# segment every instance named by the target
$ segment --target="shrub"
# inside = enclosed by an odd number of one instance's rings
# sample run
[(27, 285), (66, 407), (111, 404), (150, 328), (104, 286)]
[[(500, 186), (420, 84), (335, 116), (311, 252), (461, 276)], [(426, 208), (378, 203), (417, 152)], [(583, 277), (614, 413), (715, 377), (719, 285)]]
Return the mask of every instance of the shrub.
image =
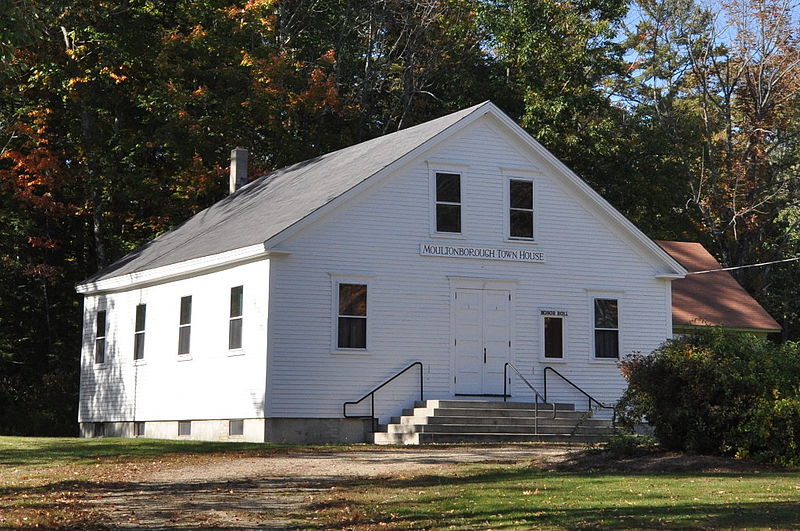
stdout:
[(745, 456), (782, 464), (800, 464), (800, 350), (794, 342), (780, 345), (749, 334), (738, 334), (714, 329), (667, 341), (649, 356), (631, 355), (620, 363), (629, 385), (619, 404), (621, 423), (630, 425), (644, 418), (652, 425), (656, 438), (664, 448), (702, 453)]

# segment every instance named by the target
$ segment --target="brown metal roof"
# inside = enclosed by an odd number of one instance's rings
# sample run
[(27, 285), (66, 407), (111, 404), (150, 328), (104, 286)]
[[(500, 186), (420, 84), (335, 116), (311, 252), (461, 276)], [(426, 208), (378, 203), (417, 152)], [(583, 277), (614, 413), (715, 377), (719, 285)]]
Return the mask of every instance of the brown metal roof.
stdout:
[[(672, 280), (672, 302), (673, 326), (722, 326), (728, 328), (779, 331), (781, 327), (754, 298), (749, 295), (727, 271), (715, 271), (696, 275), (689, 274), (685, 278)], [(690, 272), (720, 269), (721, 265), (701, 244), (692, 242), (656, 241), (663, 249)]]

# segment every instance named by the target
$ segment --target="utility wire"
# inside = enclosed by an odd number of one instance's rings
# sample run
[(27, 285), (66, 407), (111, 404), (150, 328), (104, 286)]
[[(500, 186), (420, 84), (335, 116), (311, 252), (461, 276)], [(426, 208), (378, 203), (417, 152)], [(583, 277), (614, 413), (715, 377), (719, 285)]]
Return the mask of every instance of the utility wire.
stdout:
[(738, 266), (716, 269), (697, 271), (688, 272), (687, 275), (692, 275), (708, 273), (713, 272), (724, 271), (728, 271), (749, 268), (758, 267), (762, 266), (789, 262), (796, 261), (800, 260), (800, 256), (786, 259), (767, 262)]

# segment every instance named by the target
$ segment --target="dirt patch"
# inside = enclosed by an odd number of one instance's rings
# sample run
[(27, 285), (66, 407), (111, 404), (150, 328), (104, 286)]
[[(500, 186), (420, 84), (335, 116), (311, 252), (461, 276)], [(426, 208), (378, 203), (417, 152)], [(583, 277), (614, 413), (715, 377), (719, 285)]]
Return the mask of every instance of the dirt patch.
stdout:
[(292, 529), (298, 526), (297, 515), (303, 515), (304, 527), (313, 523), (315, 507), (319, 500), (337, 489), (344, 482), (354, 479), (407, 476), (429, 474), (466, 463), (515, 463), (521, 461), (543, 463), (551, 459), (558, 460), (578, 449), (567, 446), (527, 446), (506, 447), (389, 448), (295, 454), (264, 457), (222, 457), (199, 464), (168, 466), (145, 475), (140, 482), (110, 485), (103, 492), (95, 493), (92, 504), (104, 514), (101, 524), (113, 528), (148, 528), (153, 529), (182, 528)]

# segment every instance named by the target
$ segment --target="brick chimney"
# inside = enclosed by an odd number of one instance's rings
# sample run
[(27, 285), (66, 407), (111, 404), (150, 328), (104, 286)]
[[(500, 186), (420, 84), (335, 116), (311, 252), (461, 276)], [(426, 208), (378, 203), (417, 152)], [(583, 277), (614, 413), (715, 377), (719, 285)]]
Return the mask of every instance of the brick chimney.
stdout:
[(229, 187), (229, 193), (232, 194), (247, 183), (248, 177), (247, 167), (248, 161), (248, 150), (243, 148), (236, 148), (231, 151)]

